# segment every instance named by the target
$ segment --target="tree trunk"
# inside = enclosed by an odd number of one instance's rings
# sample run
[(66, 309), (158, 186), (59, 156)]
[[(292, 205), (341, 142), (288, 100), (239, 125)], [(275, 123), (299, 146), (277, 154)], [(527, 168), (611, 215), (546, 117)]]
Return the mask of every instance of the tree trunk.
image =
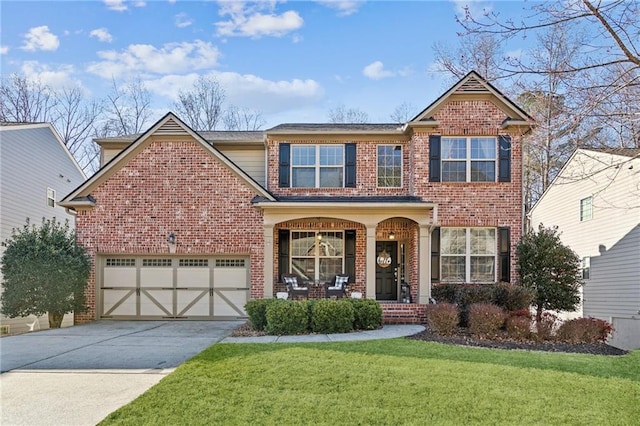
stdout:
[(53, 329), (54, 328), (61, 328), (61, 324), (63, 320), (64, 316), (64, 313), (60, 313), (50, 312), (48, 314), (49, 323), (49, 327)]
[(539, 304), (536, 308), (536, 325), (538, 325), (542, 322), (541, 321), (543, 311), (543, 307), (540, 305)]

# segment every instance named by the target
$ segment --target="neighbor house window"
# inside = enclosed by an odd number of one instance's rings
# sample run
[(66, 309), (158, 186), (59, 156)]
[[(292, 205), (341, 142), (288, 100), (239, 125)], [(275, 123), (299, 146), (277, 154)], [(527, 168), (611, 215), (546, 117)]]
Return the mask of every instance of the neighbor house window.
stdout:
[(379, 145), (377, 148), (377, 187), (402, 187), (402, 148), (398, 145), (394, 146), (388, 145)]
[(343, 273), (344, 269), (344, 233), (340, 231), (323, 232), (313, 231), (291, 231), (291, 272), (300, 276), (303, 280), (312, 281), (330, 281), (335, 275)]
[(292, 187), (344, 187), (344, 145), (291, 145), (291, 152)]
[(56, 197), (56, 191), (50, 188), (47, 188), (47, 205), (50, 207), (55, 207)]
[(590, 257), (584, 257), (581, 263), (582, 279), (590, 279)]
[(581, 199), (580, 202), (580, 221), (584, 221), (591, 220), (593, 216), (593, 202), (592, 197), (586, 197), (588, 198)]
[(441, 280), (451, 282), (495, 282), (496, 248), (496, 228), (441, 228), (440, 234), (441, 242)]
[(496, 154), (497, 140), (493, 137), (443, 137), (441, 140), (441, 157), (442, 165), (441, 178), (442, 182), (496, 182)]

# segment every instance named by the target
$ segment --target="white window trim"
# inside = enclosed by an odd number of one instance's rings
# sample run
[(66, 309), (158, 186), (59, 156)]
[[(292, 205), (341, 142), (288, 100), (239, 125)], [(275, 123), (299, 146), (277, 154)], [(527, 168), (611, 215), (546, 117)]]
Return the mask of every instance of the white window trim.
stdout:
[[(498, 174), (499, 162), (498, 160), (499, 154), (498, 138), (491, 136), (482, 136), (475, 135), (471, 136), (447, 136), (441, 138), (441, 143), (446, 139), (466, 139), (466, 155), (464, 159), (447, 159), (441, 158), (441, 176), (442, 174), (442, 165), (446, 162), (465, 162), (465, 171), (466, 181), (446, 181), (441, 178), (441, 182), (456, 183), (486, 183), (497, 182), (499, 178)], [(471, 159), (471, 139), (475, 138), (494, 139), (495, 156), (491, 159), (488, 158), (484, 159)], [(471, 181), (471, 163), (474, 161), (478, 162), (481, 161), (494, 161), (494, 180), (490, 181)]]
[[(581, 267), (581, 273), (580, 275), (583, 280), (590, 280), (591, 271), (590, 262), (591, 256), (587, 256), (582, 258)], [(585, 276), (585, 271), (586, 273), (587, 276)]]
[[(398, 144), (377, 144), (376, 147), (376, 187), (382, 189), (388, 189), (403, 188), (404, 182), (403, 169), (404, 171), (404, 162), (403, 158), (404, 150), (403, 146)], [(391, 147), (400, 147), (400, 186), (379, 186), (379, 164), (378, 162), (379, 158), (379, 154), (378, 147), (384, 147), (382, 146)]]
[[(593, 196), (590, 196), (580, 199), (580, 207), (579, 216), (580, 222), (585, 222), (593, 219)], [(587, 202), (585, 201), (589, 200), (589, 212), (590, 214), (588, 218), (584, 217), (585, 210), (583, 210), (583, 202)]]
[[(290, 171), (291, 177), (291, 188), (345, 188), (345, 168), (346, 158), (345, 145), (341, 144), (342, 150), (342, 165), (320, 165), (320, 148), (325, 146), (332, 147), (338, 146), (338, 144), (292, 144), (291, 147)], [(324, 187), (320, 186), (320, 171), (324, 168), (342, 168), (342, 181), (341, 186), (335, 187)], [(315, 163), (312, 165), (294, 165), (293, 158), (293, 152), (295, 147), (309, 147), (311, 146), (315, 147)], [(314, 168), (314, 186), (308, 187), (293, 186), (294, 172), (295, 169), (304, 169), (306, 168)]]
[[(344, 271), (345, 265), (345, 231), (343, 230), (317, 231), (319, 230), (290, 230), (289, 265), (289, 270), (293, 271), (293, 258), (308, 259), (314, 259), (314, 281), (318, 281), (320, 276), (320, 259), (341, 259), (342, 266), (341, 267), (342, 271)], [(321, 256), (318, 241), (318, 236), (329, 232), (340, 233), (342, 234), (342, 256)], [(303, 255), (295, 255), (293, 249), (294, 238), (293, 237), (294, 233), (314, 233), (314, 251), (313, 255), (301, 256)]]
[[(48, 207), (55, 208), (56, 204), (56, 191), (53, 189), (49, 187), (47, 187), (47, 197), (46, 202)], [(50, 200), (52, 200), (52, 205), (50, 204)]]
[[(491, 227), (444, 227), (443, 229), (465, 229), (465, 254), (442, 254), (442, 244), (440, 244), (440, 257), (465, 257), (465, 278), (464, 283), (472, 283), (476, 284), (493, 283), (497, 281), (499, 248), (498, 245), (498, 229)], [(489, 229), (494, 230), (494, 256), (493, 279), (489, 281), (471, 281), (471, 257), (490, 257), (490, 255), (471, 255), (471, 229)], [(440, 275), (442, 278), (442, 259), (440, 262)], [(454, 281), (442, 280), (442, 282), (458, 282)]]

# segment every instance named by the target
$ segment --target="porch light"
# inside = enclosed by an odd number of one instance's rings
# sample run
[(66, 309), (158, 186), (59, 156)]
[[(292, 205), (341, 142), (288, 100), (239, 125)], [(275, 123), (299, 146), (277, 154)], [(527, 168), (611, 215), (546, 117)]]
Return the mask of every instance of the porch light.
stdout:
[(167, 241), (170, 245), (174, 245), (176, 241), (176, 237), (175, 233), (171, 232), (168, 236)]
[(395, 239), (395, 235), (393, 231), (391, 231), (390, 233), (389, 231), (388, 238), (388, 239), (393, 240)]
[(321, 233), (318, 233), (317, 238), (318, 240), (322, 240), (322, 238), (323, 238)]

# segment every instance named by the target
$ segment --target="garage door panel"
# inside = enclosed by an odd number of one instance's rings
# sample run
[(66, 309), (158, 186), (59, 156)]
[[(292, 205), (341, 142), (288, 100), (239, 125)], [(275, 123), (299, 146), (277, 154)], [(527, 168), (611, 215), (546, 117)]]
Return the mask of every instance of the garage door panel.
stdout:
[(214, 290), (213, 302), (214, 316), (242, 316), (246, 315), (244, 308), (247, 298), (247, 290), (227, 289)]
[(177, 306), (178, 316), (203, 316), (207, 317), (211, 316), (210, 309), (210, 293), (208, 288), (204, 290), (177, 290), (176, 294), (177, 296)]
[(132, 316), (136, 315), (136, 294), (135, 290), (116, 290), (106, 289), (102, 291), (103, 309), (103, 315), (108, 316)]
[(173, 300), (174, 290), (154, 290), (148, 289), (142, 290), (141, 288), (140, 295), (140, 314), (143, 316), (158, 316), (162, 317), (173, 316)]
[(173, 268), (141, 268), (140, 273), (140, 288), (173, 288)]
[(245, 288), (247, 281), (247, 270), (243, 268), (214, 268), (214, 288), (227, 287), (236, 287)]
[(136, 267), (129, 267), (125, 268), (121, 267), (106, 267), (104, 270), (104, 274), (103, 287), (136, 287)]
[(187, 288), (209, 288), (209, 283), (210, 273), (209, 269), (203, 268), (178, 268), (177, 273), (177, 277), (178, 287)]

